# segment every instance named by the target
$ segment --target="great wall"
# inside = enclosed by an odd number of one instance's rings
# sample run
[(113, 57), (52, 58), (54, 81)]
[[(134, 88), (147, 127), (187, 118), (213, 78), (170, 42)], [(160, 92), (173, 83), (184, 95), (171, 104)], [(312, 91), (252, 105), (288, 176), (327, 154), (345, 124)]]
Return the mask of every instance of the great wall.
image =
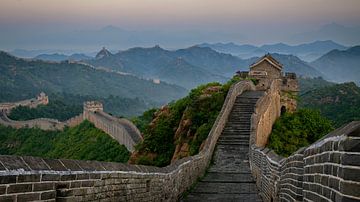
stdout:
[[(291, 91), (295, 92), (296, 85), (294, 75), (290, 74), (269, 79), (269, 72), (264, 72), (261, 68), (271, 65), (279, 65), (266, 56), (252, 68), (249, 74), (264, 79), (255, 86), (252, 81), (241, 81), (233, 85), (230, 89), (220, 112), (199, 154), (181, 159), (165, 167), (156, 167), (105, 162), (58, 159), (51, 159), (23, 156), (0, 156), (0, 201), (161, 201), (347, 201), (360, 201), (360, 121), (352, 122), (330, 133), (308, 147), (300, 149), (289, 157), (285, 158), (279, 156), (269, 149), (265, 147), (273, 124), (283, 110), (293, 110), (296, 104), (290, 97), (285, 97)], [(89, 111), (90, 116), (98, 113)]]
[(84, 103), (83, 113), (77, 116), (71, 118), (63, 122), (59, 121), (55, 119), (41, 118), (24, 121), (18, 121), (12, 120), (7, 116), (11, 111), (14, 108), (18, 106), (27, 106), (31, 108), (34, 108), (41, 104), (45, 105), (49, 103), (48, 98), (43, 92), (36, 99), (32, 99), (14, 103), (6, 103), (0, 104), (0, 124), (6, 126), (17, 128), (33, 128), (37, 127), (43, 130), (63, 130), (65, 126), (73, 127), (79, 124), (86, 119), (93, 123), (96, 127), (102, 130), (114, 139), (125, 146), (130, 151), (134, 151), (134, 145), (142, 140), (142, 136), (136, 126), (126, 119), (122, 118), (120, 119), (112, 116), (108, 114), (103, 111), (103, 106), (100, 102), (94, 101), (89, 101)]

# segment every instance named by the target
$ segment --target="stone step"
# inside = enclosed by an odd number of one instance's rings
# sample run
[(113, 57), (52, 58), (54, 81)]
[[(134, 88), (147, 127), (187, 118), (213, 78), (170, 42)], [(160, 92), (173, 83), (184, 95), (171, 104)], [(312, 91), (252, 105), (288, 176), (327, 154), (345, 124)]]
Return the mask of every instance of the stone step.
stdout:
[(250, 128), (251, 130), (250, 126), (236, 125), (232, 125), (230, 126), (226, 126), (224, 129), (224, 131), (233, 131), (242, 132), (242, 131), (246, 132), (250, 132)]
[(210, 193), (204, 193), (206, 194), (200, 193), (202, 194), (189, 194), (186, 199), (180, 200), (182, 201), (195, 202), (220, 202), (218, 201), (225, 202), (263, 202), (258, 194), (222, 194), (214, 193), (216, 194)]
[(236, 141), (232, 142), (227, 142), (219, 141), (218, 140), (217, 145), (231, 145), (244, 146), (248, 146), (249, 144), (249, 142), (234, 142)]
[(223, 131), (224, 132), (250, 132), (250, 125), (249, 127), (239, 126), (227, 126), (229, 127), (225, 127)]
[(228, 135), (221, 135), (219, 138), (219, 140), (236, 139), (248, 139), (251, 137), (248, 135), (234, 135), (230, 134)]
[(230, 173), (214, 172), (210, 172), (200, 181), (203, 182), (220, 182), (225, 183), (230, 182), (234, 183), (239, 182), (239, 183), (250, 182), (250, 183), (254, 182), (250, 172), (248, 173)]
[(257, 193), (257, 189), (255, 184), (254, 182), (234, 183), (226, 183), (218, 182), (220, 183), (203, 182), (199, 182), (195, 188), (194, 187), (193, 193), (212, 193), (233, 194), (249, 194), (253, 193), (253, 194)]
[(242, 143), (249, 144), (249, 138), (245, 139), (246, 138), (240, 139), (231, 138), (227, 139), (222, 139), (218, 140), (218, 143)]

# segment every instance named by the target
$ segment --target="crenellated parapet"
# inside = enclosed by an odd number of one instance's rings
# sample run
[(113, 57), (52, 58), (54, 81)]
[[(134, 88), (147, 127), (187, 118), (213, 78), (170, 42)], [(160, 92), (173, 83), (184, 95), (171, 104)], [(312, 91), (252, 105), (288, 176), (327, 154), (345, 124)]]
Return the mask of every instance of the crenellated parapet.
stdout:
[[(25, 200), (34, 201), (161, 201), (178, 201), (180, 196), (194, 184), (199, 177), (203, 176), (211, 161), (218, 140), (228, 121), (237, 97), (248, 91), (253, 91), (257, 88), (249, 81), (242, 81), (233, 85), (230, 89), (220, 112), (199, 154), (181, 159), (163, 168), (119, 163), (60, 159), (51, 159), (0, 155), (0, 201), (21, 201)], [(360, 201), (360, 180), (359, 176), (360, 170), (360, 122), (353, 122), (332, 132), (308, 147), (302, 148), (287, 158), (280, 157), (263, 145), (270, 132), (273, 121), (279, 116), (281, 80), (273, 80), (270, 86), (256, 103), (254, 112), (251, 117), (249, 161), (252, 174), (254, 177), (261, 196), (264, 201)], [(96, 120), (101, 127), (107, 127), (107, 123), (121, 123), (122, 121), (111, 116), (100, 110), (89, 110), (88, 115)]]
[[(20, 200), (26, 197), (30, 200), (38, 200), (43, 201), (47, 200), (80, 201), (99, 200), (122, 201), (177, 201), (183, 192), (193, 185), (205, 172), (211, 160), (217, 141), (227, 122), (228, 118), (237, 96), (248, 90), (254, 90), (255, 86), (249, 81), (243, 81), (232, 86), (230, 89), (223, 106), (204, 144), (203, 148), (199, 154), (178, 160), (168, 166), (161, 168), (148, 166), (130, 165), (119, 163), (54, 159), (47, 159), (31, 157), (0, 156), (0, 197), (0, 201), (7, 199), (10, 200)], [(99, 114), (103, 112), (90, 112), (93, 114)], [(3, 192), (3, 187), (6, 187)]]
[(33, 98), (16, 102), (14, 102), (0, 103), (0, 112), (4, 112), (8, 114), (10, 113), (12, 109), (17, 107), (22, 106), (26, 107), (35, 108), (39, 105), (47, 105), (49, 102), (48, 96), (43, 92), (42, 92), (35, 98)]

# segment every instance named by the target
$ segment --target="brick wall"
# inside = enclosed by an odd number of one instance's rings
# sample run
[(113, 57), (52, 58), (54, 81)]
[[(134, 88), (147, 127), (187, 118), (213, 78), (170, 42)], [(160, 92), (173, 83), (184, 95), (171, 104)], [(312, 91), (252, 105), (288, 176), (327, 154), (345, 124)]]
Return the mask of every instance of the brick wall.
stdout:
[(287, 158), (283, 158), (275, 154), (267, 148), (263, 148), (252, 145), (250, 151), (250, 162), (252, 173), (256, 181), (262, 197), (264, 201), (360, 201), (360, 121), (354, 122), (332, 132), (313, 144), (306, 148), (302, 148)]
[(264, 147), (271, 132), (272, 125), (279, 116), (280, 108), (277, 93), (280, 89), (281, 85), (280, 81), (274, 80), (262, 98), (257, 102), (251, 122), (251, 134), (250, 143), (252, 144), (249, 154), (251, 170), (264, 201), (360, 201), (360, 159), (360, 122), (353, 122), (343, 127), (332, 132), (313, 144), (306, 148), (302, 148), (287, 158), (283, 158), (277, 155), (272, 151)]
[(174, 201), (178, 200), (180, 195), (190, 187), (199, 177), (203, 175), (210, 162), (217, 140), (221, 133), (226, 123), (237, 96), (247, 90), (254, 90), (255, 86), (249, 81), (244, 81), (236, 84), (231, 87), (225, 101), (224, 105), (211, 130), (202, 150), (197, 155), (181, 159), (166, 167), (160, 168), (156, 167), (133, 165), (118, 163), (56, 159), (45, 159), (33, 157), (0, 156), (0, 201), (20, 201), (27, 200), (31, 201), (35, 200), (46, 201), (86, 201), (90, 200), (105, 201)]

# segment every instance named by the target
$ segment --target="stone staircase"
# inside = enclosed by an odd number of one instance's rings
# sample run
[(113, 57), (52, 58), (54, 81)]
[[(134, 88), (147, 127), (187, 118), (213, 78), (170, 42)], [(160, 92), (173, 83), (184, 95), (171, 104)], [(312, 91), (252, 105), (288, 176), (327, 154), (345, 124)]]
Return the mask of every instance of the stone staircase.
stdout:
[(259, 98), (263, 95), (263, 91), (248, 91), (237, 97), (230, 115), (223, 131), (217, 143), (213, 158), (213, 162), (204, 178), (203, 177), (182, 201), (243, 201), (249, 202), (256, 201), (262, 201), (258, 193), (255, 182), (251, 175), (248, 158), (249, 148), (250, 126), (251, 116), (254, 111), (255, 104)]

